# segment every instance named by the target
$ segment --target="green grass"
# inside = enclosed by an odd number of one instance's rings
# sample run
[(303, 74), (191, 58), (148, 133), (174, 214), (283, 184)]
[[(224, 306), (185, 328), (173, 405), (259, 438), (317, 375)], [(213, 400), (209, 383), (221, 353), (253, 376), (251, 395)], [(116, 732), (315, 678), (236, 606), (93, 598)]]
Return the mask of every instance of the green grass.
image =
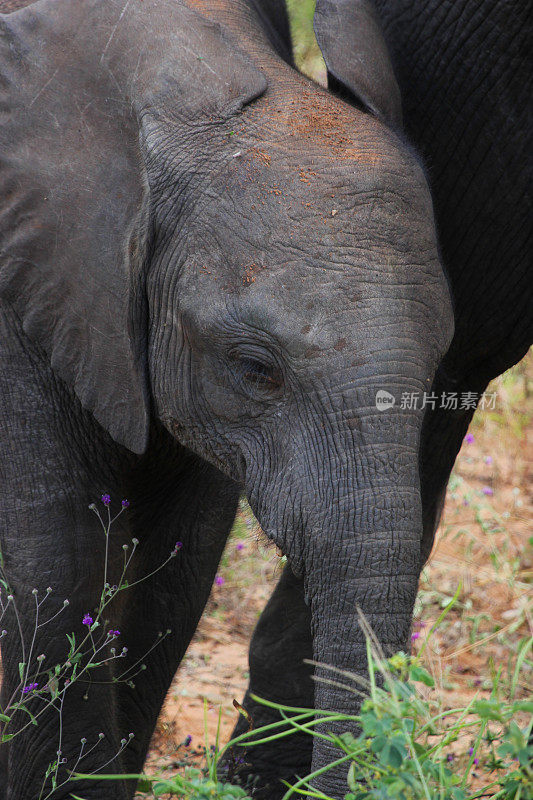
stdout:
[(295, 63), (298, 69), (313, 79), (324, 84), (326, 80), (326, 68), (314, 34), (313, 23), (313, 17), (316, 0), (288, 0), (288, 8), (293, 44)]
[[(347, 768), (345, 800), (469, 800), (489, 796), (502, 800), (530, 800), (533, 795), (533, 746), (528, 744), (533, 726), (533, 700), (517, 699), (517, 688), (521, 672), (530, 660), (533, 639), (525, 640), (513, 664), (511, 685), (506, 687), (502, 682), (502, 667), (494, 672), (488, 697), (477, 692), (465, 706), (444, 709), (437, 681), (422, 664), (423, 650), (458, 600), (459, 588), (440, 616), (419, 654), (413, 657), (401, 652), (386, 660), (364, 618), (359, 619), (367, 637), (368, 678), (331, 669), (331, 680), (341, 683), (358, 697), (365, 695), (360, 712), (355, 715), (288, 707), (255, 698), (279, 712), (280, 721), (243, 734), (220, 749), (217, 735), (214, 748), (205, 747), (205, 765), (172, 777), (139, 776), (139, 798), (165, 797), (185, 800), (208, 797), (217, 800), (248, 797), (244, 789), (218, 782), (216, 775), (218, 761), (231, 748), (246, 761), (247, 753), (255, 746), (304, 731), (309, 736), (326, 736), (338, 750), (338, 757), (328, 766), (287, 786), (284, 800), (299, 796), (334, 800), (313, 787), (313, 779), (337, 764), (345, 764)], [(327, 731), (332, 723), (353, 731), (338, 735)]]

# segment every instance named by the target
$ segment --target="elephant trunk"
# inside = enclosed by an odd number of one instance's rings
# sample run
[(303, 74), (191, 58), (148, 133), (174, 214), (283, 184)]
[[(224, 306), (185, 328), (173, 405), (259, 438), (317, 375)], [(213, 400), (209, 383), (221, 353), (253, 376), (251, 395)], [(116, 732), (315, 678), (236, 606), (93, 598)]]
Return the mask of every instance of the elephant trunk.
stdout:
[[(341, 504), (340, 516), (334, 513), (335, 532), (324, 520), (320, 538), (324, 545), (310, 547), (308, 556), (304, 558), (306, 593), (312, 616), (313, 649), (315, 661), (362, 675), (367, 673), (366, 641), (359, 622), (358, 608), (362, 611), (386, 654), (406, 649), (409, 641), (412, 613), (420, 573), (421, 511), (418, 471), (413, 464), (410, 486), (398, 481), (398, 475), (383, 476), (383, 466), (366, 485), (372, 487), (359, 493), (354, 502), (348, 497)], [(360, 703), (356, 694), (324, 682), (320, 678), (347, 682), (329, 670), (316, 667), (315, 707), (336, 712), (357, 713)], [(313, 781), (314, 786), (332, 798), (343, 798), (348, 790), (346, 782), (347, 765), (326, 772)], [(316, 738), (314, 742), (312, 769), (318, 770), (340, 757), (342, 753), (323, 739)], [(325, 728), (339, 734), (348, 729), (347, 724), (330, 725)], [(399, 463), (392, 453), (388, 464)], [(406, 447), (399, 459), (405, 464)]]

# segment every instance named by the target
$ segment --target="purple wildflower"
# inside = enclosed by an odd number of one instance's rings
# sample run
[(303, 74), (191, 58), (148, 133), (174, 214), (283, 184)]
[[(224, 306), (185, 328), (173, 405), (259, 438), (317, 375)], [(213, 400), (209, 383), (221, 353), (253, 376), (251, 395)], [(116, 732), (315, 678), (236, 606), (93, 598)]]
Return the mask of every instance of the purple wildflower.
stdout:
[(242, 551), (244, 549), (244, 545), (242, 542), (238, 542), (236, 546), (236, 550), (238, 551)]
[(110, 630), (108, 633), (109, 636), (115, 638), (121, 635), (119, 630)]
[(104, 493), (103, 495), (102, 493), (101, 499), (102, 503), (107, 507), (110, 505), (111, 499), (110, 495), (108, 493)]
[(411, 640), (413, 641), (417, 640), (420, 636), (420, 632), (413, 632), (411, 635)]
[(184, 544), (180, 541), (177, 541), (175, 544), (175, 550), (179, 550), (182, 549), (183, 545)]
[(469, 747), (468, 751), (468, 755), (471, 756), (473, 755), (474, 750), (472, 746), (470, 747)]
[(470, 444), (474, 442), (475, 440), (475, 438), (473, 434), (471, 433), (467, 433), (464, 440), (467, 444)]
[(189, 747), (192, 741), (192, 737), (191, 735), (187, 735), (184, 741), (184, 747)]
[(480, 687), (482, 684), (482, 679), (478, 677), (473, 682), (474, 686), (476, 687)]
[(23, 694), (27, 694), (37, 689), (38, 687), (38, 683), (34, 682), (29, 684), (23, 688)]
[(123, 499), (121, 502), (122, 507), (123, 509), (127, 509), (129, 507), (130, 503), (127, 499)]
[(453, 753), (449, 753), (447, 756), (447, 760), (449, 763), (453, 762), (453, 761), (455, 757)]
[(476, 767), (479, 763), (479, 758), (477, 757), (475, 757), (473, 761), (473, 763)]
[(217, 586), (221, 586), (224, 585), (225, 581), (224, 577), (220, 575), (217, 575), (215, 578), (215, 583)]
[(493, 459), (490, 455), (485, 457), (485, 463), (488, 465), (492, 465), (493, 463)]
[(87, 613), (86, 613), (83, 618), (82, 623), (84, 625), (86, 625), (90, 627), (93, 623), (93, 618)]
[(487, 486), (483, 487), (482, 491), (484, 495), (491, 496), (494, 494), (493, 489), (490, 487)]

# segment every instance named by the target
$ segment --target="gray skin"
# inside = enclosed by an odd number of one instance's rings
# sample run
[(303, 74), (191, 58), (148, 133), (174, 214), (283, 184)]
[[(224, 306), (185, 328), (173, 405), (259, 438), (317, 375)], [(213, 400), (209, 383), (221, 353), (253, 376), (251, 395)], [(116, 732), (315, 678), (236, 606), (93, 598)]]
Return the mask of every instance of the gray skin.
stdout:
[[(318, 0), (315, 15), (315, 32), (327, 64), (329, 90), (358, 107), (365, 105), (377, 113), (386, 106), (366, 91), (360, 75), (362, 53), (368, 52), (370, 38), (362, 20), (369, 15), (380, 22), (402, 98), (404, 130), (423, 156), (433, 196), (441, 253), (453, 297), (455, 325), (454, 338), (436, 373), (431, 392), (438, 397), (468, 393), (477, 398), (490, 380), (520, 360), (533, 340), (531, 253), (532, 226), (529, 111), (532, 81), (530, 65), (531, 10), (519, 0), (470, 2), (458, 0), (376, 0), (373, 5), (355, 0)], [(303, 583), (286, 575), (271, 599), (256, 630), (250, 648), (250, 686), (243, 704), (255, 720), (271, 723), (276, 717), (252, 701), (250, 692), (302, 706), (312, 706), (315, 690), (287, 644), (284, 608), (291, 606), (289, 633), (301, 652), (313, 653), (310, 613), (303, 600)], [(419, 453), (423, 530), (421, 549), (423, 561), (428, 557), (444, 499), (448, 477), (474, 411), (474, 406), (428, 410), (424, 417)], [(293, 741), (292, 751), (270, 744), (249, 752), (249, 765), (240, 771), (243, 781), (257, 773), (272, 776), (262, 796), (275, 798), (276, 764), (296, 764), (299, 775), (309, 771), (312, 758), (308, 736)], [(261, 15), (273, 24), (285, 13), (284, 0), (264, 0)], [(275, 681), (279, 670), (299, 677), (282, 688)], [(243, 719), (236, 725), (236, 734), (247, 729)], [(394, 96), (389, 74), (388, 97)], [(325, 762), (314, 759), (313, 766), (321, 767)], [(287, 38), (280, 56), (288, 48)]]
[[(44, 0), (1, 18), (1, 236), (2, 553), (27, 640), (33, 632), (32, 588), (52, 587), (50, 612), (71, 600), (52, 628), (39, 630), (33, 654), (45, 653), (48, 666), (64, 659), (66, 633), (82, 634), (81, 618), (97, 604), (102, 584), (104, 538), (87, 506), (103, 491), (132, 503), (113, 531), (110, 554), (111, 583), (122, 559), (122, 545), (136, 536), (140, 541), (132, 572), (140, 578), (164, 560), (177, 539), (184, 543), (179, 555), (158, 575), (132, 589), (111, 608), (109, 622), (129, 649), (120, 671), (144, 659), (148, 669), (135, 678), (135, 687), (109, 682), (118, 667), (102, 669), (91, 686), (74, 684), (65, 696), (61, 750), (68, 766), (76, 763), (80, 739), (106, 736), (80, 766), (120, 773), (140, 772), (165, 693), (202, 613), (241, 492), (245, 493), (266, 535), (288, 555), (288, 566), (254, 636), (251, 683), (271, 698), (353, 712), (354, 697), (318, 681), (314, 694), (303, 657), (364, 673), (366, 656), (356, 609), (361, 608), (386, 649), (406, 648), (424, 550), (420, 463), (423, 410), (396, 407), (384, 413), (375, 409), (376, 390), (422, 393), (429, 390), (454, 334), (450, 294), (438, 252), (431, 197), (420, 162), (396, 131), (401, 117), (399, 92), (375, 15), (363, 3), (358, 5), (362, 54), (350, 76), (350, 104), (302, 77), (276, 53), (275, 35), (264, 33), (265, 19), (246, 3), (185, 4), (176, 0)], [(0, 799), (31, 800), (38, 798), (43, 774), (58, 748), (57, 714), (48, 712), (3, 749)], [(256, 796), (280, 797), (279, 780), (324, 764), (334, 754), (320, 739), (313, 748), (299, 742), (265, 765), (259, 755), (248, 771), (259, 780)], [(132, 798), (133, 782), (82, 782), (57, 789), (54, 800), (78, 793), (88, 800)], [(20, 647), (11, 617), (2, 643), (4, 703), (17, 684)], [(338, 769), (315, 782), (337, 799), (345, 794), (344, 772)], [(136, 736), (119, 757), (113, 757), (130, 731)], [(172, 631), (146, 659), (158, 632)], [(334, 58), (335, 37), (322, 45)]]

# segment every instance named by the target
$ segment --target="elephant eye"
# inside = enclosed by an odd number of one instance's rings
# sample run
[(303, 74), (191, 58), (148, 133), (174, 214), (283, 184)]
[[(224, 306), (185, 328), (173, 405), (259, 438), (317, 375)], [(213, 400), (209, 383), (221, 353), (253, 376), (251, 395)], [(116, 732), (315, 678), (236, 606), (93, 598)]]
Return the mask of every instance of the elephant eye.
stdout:
[(280, 388), (282, 384), (281, 372), (273, 366), (252, 358), (240, 358), (238, 365), (238, 376), (240, 380), (250, 388), (269, 391), (274, 391)]

